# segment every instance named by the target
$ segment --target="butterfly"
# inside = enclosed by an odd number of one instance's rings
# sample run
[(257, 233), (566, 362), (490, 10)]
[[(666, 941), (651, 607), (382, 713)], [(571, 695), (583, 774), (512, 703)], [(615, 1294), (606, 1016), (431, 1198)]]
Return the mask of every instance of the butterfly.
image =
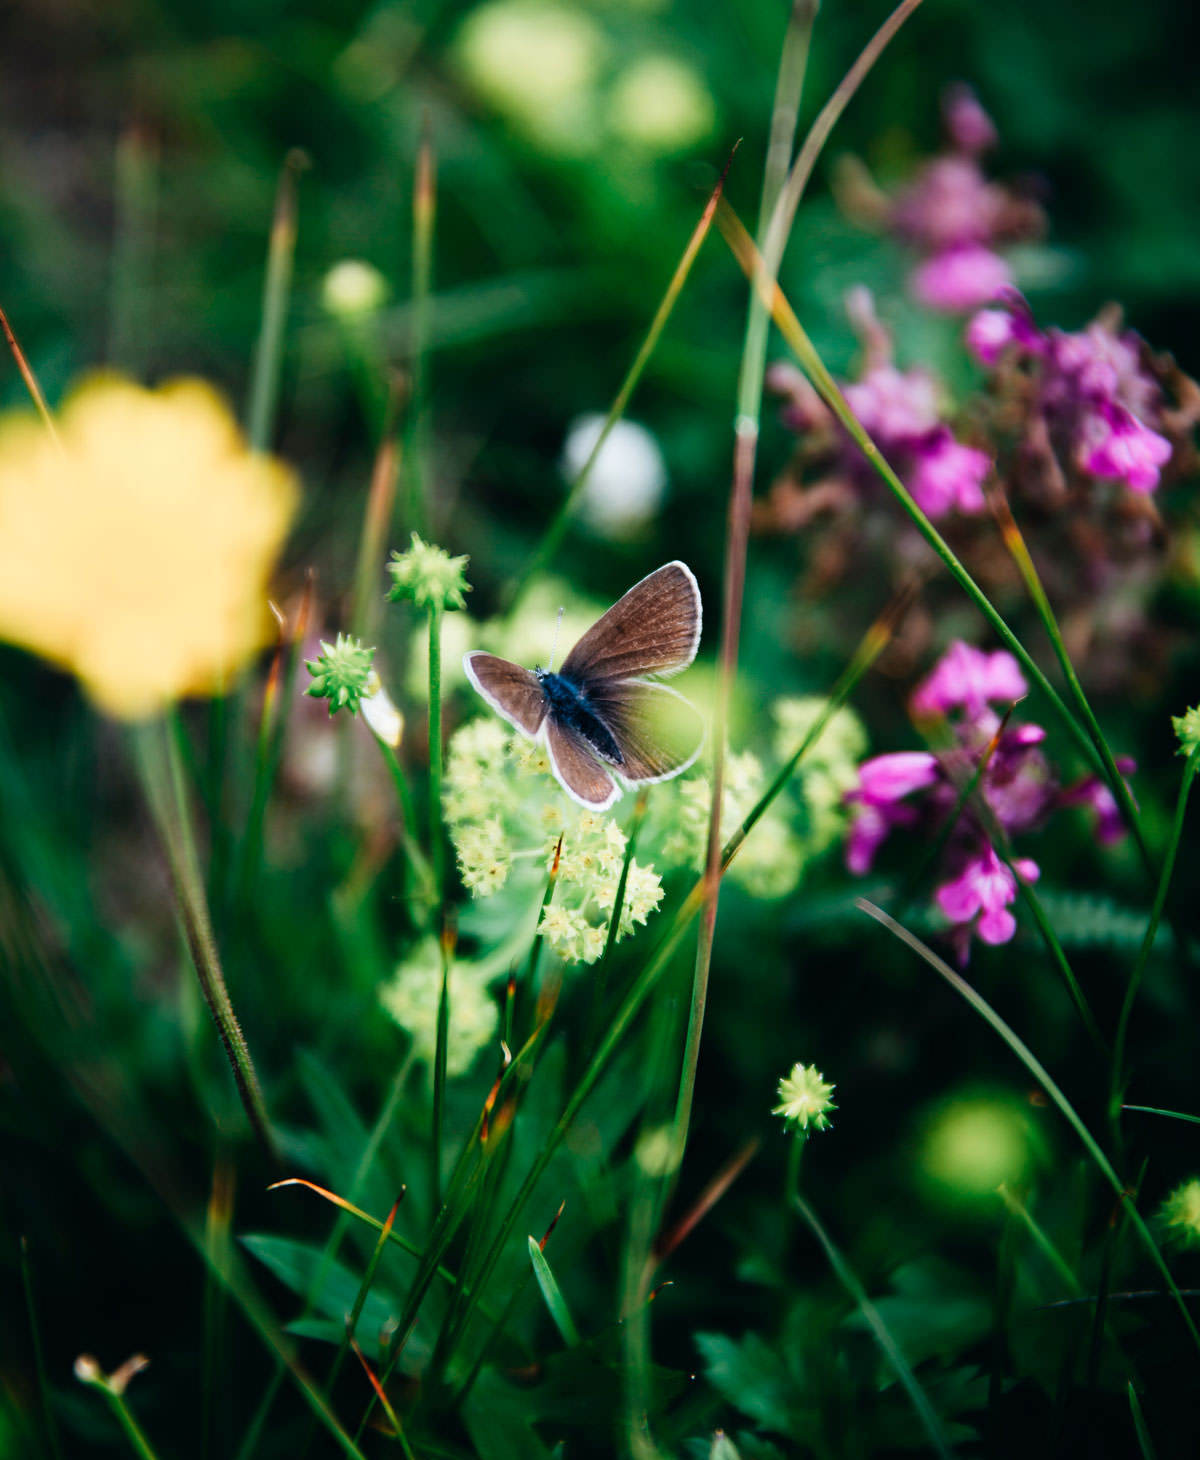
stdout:
[(570, 798), (595, 812), (608, 809), (628, 787), (670, 779), (688, 768), (698, 757), (704, 740), (704, 722), (698, 710), (675, 690), (646, 676), (676, 674), (692, 664), (700, 641), (702, 614), (700, 592), (691, 570), (681, 561), (670, 562), (643, 578), (594, 623), (568, 653), (559, 671), (527, 669), (481, 650), (464, 655), (465, 675), (488, 704), (522, 733), (545, 746), (553, 773)]

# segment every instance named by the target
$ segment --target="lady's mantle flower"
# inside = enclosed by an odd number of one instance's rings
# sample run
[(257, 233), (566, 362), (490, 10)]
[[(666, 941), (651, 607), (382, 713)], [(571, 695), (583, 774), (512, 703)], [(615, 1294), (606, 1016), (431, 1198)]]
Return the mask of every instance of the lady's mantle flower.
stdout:
[[(543, 913), (538, 932), (565, 962), (595, 962), (604, 950), (627, 852), (628, 838), (613, 819), (586, 810), (565, 814), (543, 747), (509, 733), (491, 717), (467, 723), (452, 736), (446, 758), (443, 807), (463, 882), (476, 899), (491, 898), (519, 879), (521, 898), (514, 900), (513, 917), (522, 919), (557, 865), (554, 895)], [(649, 918), (662, 900), (661, 880), (652, 868), (630, 859), (617, 933), (621, 939)]]
[(771, 1112), (783, 1117), (785, 1121), (806, 1132), (810, 1124), (814, 1130), (823, 1130), (830, 1125), (827, 1113), (837, 1108), (830, 1098), (835, 1088), (833, 1084), (827, 1082), (814, 1064), (806, 1067), (796, 1062), (789, 1075), (779, 1082), (778, 1093), (781, 1103)]
[[(995, 707), (1011, 710), (1028, 689), (1016, 661), (1004, 651), (986, 653), (955, 641), (909, 701), (916, 718), (943, 721), (954, 743), (938, 755), (922, 751), (895, 752), (870, 758), (860, 766), (858, 783), (844, 798), (853, 810), (845, 857), (849, 870), (860, 876), (868, 872), (882, 843), (899, 827), (941, 836), (952, 813), (958, 817), (943, 840), (942, 879), (935, 889), (935, 902), (947, 920), (960, 958), (965, 962), (972, 934), (992, 945), (1011, 940), (1017, 924), (1010, 910), (1019, 890), (1014, 872), (1026, 883), (1039, 879), (1038, 864), (1026, 857), (1002, 860), (990, 839), (998, 830), (1004, 840), (1036, 830), (1057, 808), (1086, 804), (1096, 813), (1099, 839), (1109, 841), (1121, 833), (1120, 817), (1109, 788), (1092, 776), (1071, 787), (1061, 787), (1041, 748), (1046, 733), (1039, 725), (1002, 720)], [(1123, 774), (1134, 770), (1132, 761), (1118, 762)], [(963, 802), (963, 793), (974, 784), (974, 795)]]
[(403, 553), (393, 552), (387, 569), (393, 579), (393, 585), (387, 595), (389, 602), (407, 598), (421, 608), (466, 609), (464, 593), (470, 590), (463, 572), (468, 561), (468, 556), (453, 557), (441, 548), (425, 542), (413, 531), (409, 550)]
[[(870, 291), (858, 286), (847, 294), (847, 312), (863, 346), (865, 370), (859, 379), (842, 387), (845, 399), (859, 422), (897, 471), (923, 512), (935, 519), (954, 511), (969, 515), (983, 513), (986, 505), (982, 485), (992, 466), (988, 454), (957, 440), (946, 420), (940, 389), (932, 376), (920, 367), (902, 371), (893, 364), (891, 336), (877, 319)], [(852, 501), (877, 489), (876, 477), (859, 450), (797, 368), (777, 364), (768, 372), (767, 385), (785, 399), (783, 422), (800, 435), (802, 444), (790, 479), (773, 488), (769, 511), (780, 526), (789, 520), (789, 504), (798, 527), (807, 520), (802, 508), (806, 497), (815, 506), (829, 506), (835, 493)]]
[(1200, 1178), (1193, 1178), (1173, 1190), (1163, 1203), (1159, 1213), (1159, 1220), (1165, 1226), (1168, 1237), (1185, 1246), (1191, 1247), (1200, 1246)]
[(101, 709), (124, 719), (142, 719), (183, 695), (215, 693), (268, 638), (267, 582), (298, 501), (296, 482), (290, 470), (274, 458), (250, 452), (225, 403), (206, 383), (186, 379), (149, 391), (116, 376), (96, 376), (67, 398), (59, 415), (57, 443), (37, 418), (17, 413), (0, 420), (0, 635), (72, 671)]
[[(388, 1013), (412, 1036), (414, 1056), (432, 1069), (436, 1057), (438, 1015), (442, 977), (441, 954), (435, 939), (425, 939), (396, 970), (391, 980), (380, 989), (379, 997)], [(447, 1071), (452, 1078), (465, 1074), (477, 1055), (495, 1039), (499, 1022), (499, 1010), (487, 987), (498, 971), (490, 966), (455, 960), (450, 967), (449, 982), (451, 1015), (447, 1051)]]

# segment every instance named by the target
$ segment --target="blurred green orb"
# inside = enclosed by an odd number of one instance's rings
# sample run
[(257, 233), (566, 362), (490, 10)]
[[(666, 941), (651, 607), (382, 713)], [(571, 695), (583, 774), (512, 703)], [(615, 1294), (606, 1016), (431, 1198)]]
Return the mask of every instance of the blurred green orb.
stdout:
[(546, 151), (568, 154), (586, 151), (596, 139), (594, 94), (597, 74), (608, 50), (604, 33), (591, 17), (572, 6), (537, 0), (494, 0), (469, 14), (456, 39), (456, 57), (461, 74), (476, 93)]
[(1035, 1137), (1025, 1110), (1015, 1101), (1001, 1097), (972, 1097), (952, 1100), (935, 1111), (926, 1128), (918, 1152), (918, 1169), (937, 1195), (953, 1201), (971, 1201), (993, 1196), (1001, 1185), (1016, 1185), (1025, 1177), (1035, 1156)]
[(608, 124), (614, 135), (631, 145), (653, 152), (676, 152), (692, 146), (710, 134), (715, 123), (715, 107), (711, 96), (697, 72), (687, 63), (666, 54), (648, 54), (635, 61), (623, 71), (614, 85), (608, 104)]

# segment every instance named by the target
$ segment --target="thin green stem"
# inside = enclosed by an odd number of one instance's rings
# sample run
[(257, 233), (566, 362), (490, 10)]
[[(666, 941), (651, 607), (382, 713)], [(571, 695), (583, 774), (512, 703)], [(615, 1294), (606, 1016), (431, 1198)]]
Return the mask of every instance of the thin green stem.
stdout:
[(430, 605), (428, 662), (429, 684), (428, 724), (429, 754), (429, 823), (430, 855), (435, 893), (439, 915), (439, 946), (441, 954), (441, 973), (434, 1068), (431, 1162), (433, 1212), (437, 1213), (441, 1205), (441, 1173), (450, 1012), (450, 946), (446, 926), (445, 843), (442, 820), (442, 720), (441, 645), (442, 605), (436, 602)]
[[(105, 1376), (100, 1373), (94, 1361), (84, 1357), (76, 1362), (76, 1376), (89, 1387), (97, 1388), (104, 1395), (133, 1451), (142, 1460), (157, 1460), (157, 1456), (147, 1437), (138, 1424), (124, 1397), (125, 1380), (117, 1375)], [(123, 1367), (133, 1376), (145, 1365), (145, 1358), (136, 1358)]]
[(438, 899), (443, 902), (445, 895), (445, 843), (442, 821), (442, 789), (443, 767), (442, 720), (441, 635), (443, 608), (435, 602), (429, 609), (429, 651), (428, 655), (429, 693), (428, 717), (429, 757), (429, 818), (430, 858)]
[(429, 401), (428, 374), (429, 344), (429, 312), (433, 271), (433, 248), (436, 217), (436, 161), (432, 142), (430, 114), (426, 111), (418, 150), (413, 193), (412, 316), (411, 389), (409, 403), (409, 425), (405, 467), (407, 520), (410, 527), (424, 536), (428, 535), (430, 520)]

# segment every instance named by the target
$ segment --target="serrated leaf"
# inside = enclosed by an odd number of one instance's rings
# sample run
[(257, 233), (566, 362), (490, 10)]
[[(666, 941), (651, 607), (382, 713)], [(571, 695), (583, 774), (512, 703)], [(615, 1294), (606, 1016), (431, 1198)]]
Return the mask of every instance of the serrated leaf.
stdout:
[[(904, 1265), (893, 1273), (889, 1293), (874, 1299), (874, 1306), (912, 1367), (933, 1359), (950, 1362), (988, 1333), (992, 1322), (992, 1301), (975, 1291), (969, 1276), (951, 1265), (932, 1257)], [(844, 1320), (845, 1328), (867, 1330), (867, 1323), (857, 1310)]]
[(794, 1386), (791, 1377), (777, 1351), (752, 1332), (737, 1340), (718, 1334), (696, 1334), (695, 1341), (704, 1361), (706, 1379), (730, 1403), (764, 1428), (782, 1434), (791, 1434), (791, 1399)]

